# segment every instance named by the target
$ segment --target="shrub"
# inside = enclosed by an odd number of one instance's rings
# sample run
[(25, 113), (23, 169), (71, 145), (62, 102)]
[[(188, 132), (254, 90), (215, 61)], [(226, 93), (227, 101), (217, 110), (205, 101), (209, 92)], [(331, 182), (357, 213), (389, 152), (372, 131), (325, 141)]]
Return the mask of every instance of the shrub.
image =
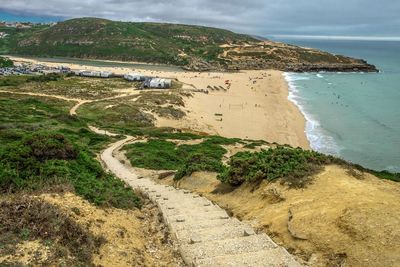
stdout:
[(54, 159), (67, 160), (76, 159), (77, 155), (76, 149), (67, 141), (63, 135), (59, 134), (35, 134), (30, 136), (23, 141), (24, 146), (28, 149), (29, 156), (34, 157), (41, 162), (48, 160)]
[(145, 143), (137, 143), (125, 146), (124, 149), (127, 150), (127, 156), (133, 165), (137, 167), (159, 170), (177, 170), (175, 177), (175, 179), (179, 179), (196, 171), (214, 171), (219, 172), (223, 170), (223, 166), (221, 160), (226, 151), (225, 149), (220, 146), (206, 140), (199, 144), (193, 145), (183, 145), (177, 146), (172, 142), (161, 140), (150, 140)]
[(0, 68), (4, 68), (13, 67), (14, 65), (13, 61), (7, 58), (1, 57), (0, 58)]
[(236, 154), (230, 159), (228, 168), (218, 176), (218, 179), (225, 183), (228, 183), (234, 186), (238, 186), (245, 182), (259, 182), (263, 180), (273, 181), (280, 178), (291, 186), (298, 187), (304, 186), (310, 176), (316, 173), (321, 169), (323, 164), (328, 164), (334, 162), (340, 162), (340, 160), (317, 152), (305, 150), (298, 148), (293, 148), (282, 146), (276, 148), (272, 148), (255, 153), (245, 152), (241, 152)]
[(224, 167), (219, 159), (212, 158), (200, 153), (196, 153), (190, 155), (185, 159), (183, 164), (180, 167), (174, 177), (174, 180), (179, 180), (184, 177), (190, 175), (194, 172), (199, 171), (205, 171), (222, 172), (224, 169)]
[[(36, 198), (18, 195), (10, 199), (0, 201), (0, 219), (1, 223), (0, 232), (0, 241), (3, 251), (7, 248), (11, 250), (22, 240), (34, 240), (38, 239), (43, 242), (51, 243), (49, 250), (51, 251), (50, 256), (45, 262), (39, 265), (53, 265), (49, 263), (62, 259), (69, 266), (90, 266), (92, 262), (92, 255), (96, 253), (105, 240), (103, 238), (95, 236), (72, 219), (67, 214), (57, 207), (41, 200)], [(65, 252), (60, 255), (60, 251)], [(32, 265), (37, 265), (40, 263), (35, 263)]]
[(43, 75), (32, 76), (27, 79), (27, 82), (46, 82), (62, 80), (63, 78), (64, 77), (60, 74), (55, 73), (52, 73)]
[(127, 187), (121, 180), (117, 179), (113, 176), (104, 172), (100, 164), (91, 156), (90, 152), (71, 143), (64, 135), (57, 133), (51, 133), (41, 132), (25, 136), (20, 140), (8, 144), (0, 148), (0, 192), (13, 192), (39, 190), (59, 184), (68, 184), (72, 185), (78, 195), (82, 196), (89, 201), (97, 205), (103, 205), (126, 209), (140, 206), (139, 198), (135, 195), (131, 188)]

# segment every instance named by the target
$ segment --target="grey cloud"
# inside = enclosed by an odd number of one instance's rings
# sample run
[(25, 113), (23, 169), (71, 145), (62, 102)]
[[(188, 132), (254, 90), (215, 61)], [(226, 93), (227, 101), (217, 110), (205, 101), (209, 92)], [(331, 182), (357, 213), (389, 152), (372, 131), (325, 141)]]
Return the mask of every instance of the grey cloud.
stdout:
[(87, 16), (99, 17), (127, 21), (157, 21), (179, 23), (197, 24), (227, 28), (235, 31), (261, 35), (280, 34), (331, 35), (351, 35), (400, 36), (400, 0), (338, 0), (334, 1), (330, 0), (221, 0), (71, 0), (54, 0), (50, 1), (36, 0), (0, 0), (0, 9), (31, 14), (57, 16), (68, 18)]

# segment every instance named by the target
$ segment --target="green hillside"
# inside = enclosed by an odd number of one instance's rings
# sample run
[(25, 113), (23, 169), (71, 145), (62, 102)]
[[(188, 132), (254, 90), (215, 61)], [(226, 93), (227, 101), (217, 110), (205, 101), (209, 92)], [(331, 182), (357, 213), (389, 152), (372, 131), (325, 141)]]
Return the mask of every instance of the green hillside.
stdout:
[(94, 18), (80, 18), (62, 22), (52, 26), (36, 26), (30, 29), (1, 29), (9, 34), (6, 38), (0, 39), (0, 53), (9, 54), (48, 57), (67, 57), (160, 63), (182, 66), (189, 70), (205, 71), (212, 70), (269, 69), (277, 69), (287, 71), (376, 71), (375, 67), (363, 61), (343, 56), (339, 56), (313, 49), (304, 48), (270, 41), (261, 41), (250, 36), (221, 29), (199, 26), (157, 23), (120, 22)]
[(234, 33), (226, 30), (196, 26), (169, 24), (121, 22), (92, 18), (80, 18), (66, 21), (44, 30), (30, 31), (11, 38), (14, 45), (9, 48), (9, 53), (13, 54), (45, 56), (57, 56), (70, 57), (123, 60), (185, 65), (187, 61), (185, 54), (204, 58), (208, 60), (216, 59), (216, 55), (220, 52), (219, 45), (227, 43), (239, 43), (255, 40), (251, 37)]

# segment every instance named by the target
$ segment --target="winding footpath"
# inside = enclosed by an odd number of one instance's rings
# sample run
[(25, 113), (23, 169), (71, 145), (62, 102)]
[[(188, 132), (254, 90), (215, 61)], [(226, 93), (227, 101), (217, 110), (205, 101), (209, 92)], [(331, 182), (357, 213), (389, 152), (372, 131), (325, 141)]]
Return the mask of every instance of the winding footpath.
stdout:
[[(231, 266), (237, 267), (246, 266), (277, 266), (300, 267), (301, 265), (282, 247), (273, 242), (266, 234), (256, 234), (250, 226), (230, 216), (221, 208), (205, 198), (185, 190), (177, 189), (171, 186), (160, 185), (148, 178), (138, 177), (133, 170), (114, 157), (114, 153), (126, 143), (135, 139), (131, 136), (126, 136), (126, 138), (115, 142), (102, 152), (101, 158), (106, 168), (132, 187), (141, 191), (157, 204), (165, 222), (168, 226), (171, 234), (176, 237), (182, 258), (188, 266), (204, 267)], [(10, 93), (56, 98), (68, 101), (77, 101), (76, 105), (71, 108), (70, 114), (75, 115), (78, 108), (85, 103), (118, 98), (122, 96), (98, 100), (90, 100), (72, 99), (60, 96), (48, 95), (33, 93), (21, 93), (0, 91)], [(117, 135), (89, 125), (91, 130), (97, 133), (112, 136)]]

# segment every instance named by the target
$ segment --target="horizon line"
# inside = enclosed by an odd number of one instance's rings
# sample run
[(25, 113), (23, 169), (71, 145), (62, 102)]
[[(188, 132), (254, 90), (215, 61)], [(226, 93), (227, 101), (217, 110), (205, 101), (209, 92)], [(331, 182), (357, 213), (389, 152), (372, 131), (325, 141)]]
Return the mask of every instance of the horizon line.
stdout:
[(338, 36), (330, 35), (269, 35), (273, 38), (303, 39), (324, 40), (351, 40), (358, 41), (356, 40), (363, 41), (400, 41), (400, 36), (344, 36), (336, 35)]

